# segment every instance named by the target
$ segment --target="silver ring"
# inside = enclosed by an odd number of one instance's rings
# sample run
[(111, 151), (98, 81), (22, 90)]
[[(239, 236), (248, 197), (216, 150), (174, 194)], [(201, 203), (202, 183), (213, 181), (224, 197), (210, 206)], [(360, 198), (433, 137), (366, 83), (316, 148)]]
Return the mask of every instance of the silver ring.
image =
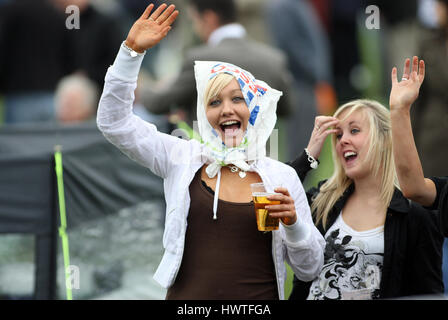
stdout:
[(148, 20), (156, 22), (155, 21), (152, 17), (149, 17)]
[(315, 126), (317, 131), (318, 130), (320, 129), (320, 126), (317, 125)]
[(410, 80), (408, 78), (402, 77), (401, 81), (405, 81)]

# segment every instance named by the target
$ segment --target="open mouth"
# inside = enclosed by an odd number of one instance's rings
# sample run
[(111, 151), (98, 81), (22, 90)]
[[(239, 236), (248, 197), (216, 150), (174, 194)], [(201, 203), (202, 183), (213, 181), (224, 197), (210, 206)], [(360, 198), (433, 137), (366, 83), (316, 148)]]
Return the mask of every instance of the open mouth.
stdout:
[(241, 124), (239, 121), (235, 120), (230, 120), (220, 124), (220, 127), (222, 131), (223, 131), (225, 136), (235, 136), (239, 133), (241, 128)]
[(357, 157), (358, 156), (356, 152), (350, 151), (348, 151), (343, 154), (343, 155), (346, 162), (346, 163), (350, 163), (354, 161)]

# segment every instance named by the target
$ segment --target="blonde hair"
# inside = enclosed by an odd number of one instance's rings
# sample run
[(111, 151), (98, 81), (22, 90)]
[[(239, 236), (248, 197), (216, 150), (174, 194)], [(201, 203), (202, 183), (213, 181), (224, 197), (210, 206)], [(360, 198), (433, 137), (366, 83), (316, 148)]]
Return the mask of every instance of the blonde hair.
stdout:
[[(356, 111), (362, 111), (367, 118), (370, 126), (369, 135), (369, 147), (365, 158), (370, 167), (371, 173), (375, 176), (379, 176), (381, 180), (380, 187), (380, 198), (383, 203), (389, 205), (393, 195), (395, 187), (399, 187), (393, 158), (390, 114), (389, 110), (379, 103), (372, 100), (361, 99), (349, 102), (343, 105), (335, 112), (334, 117), (340, 116), (343, 112), (348, 111), (344, 118), (349, 116)], [(331, 177), (321, 186), (320, 191), (313, 199), (311, 209), (315, 216), (317, 225), (321, 220), (325, 230), (329, 212), (337, 201), (343, 194), (353, 181), (346, 175), (338, 156), (335, 151), (336, 141), (336, 135), (333, 134), (331, 139), (333, 155), (334, 171)]]
[(204, 106), (207, 107), (209, 103), (213, 98), (217, 97), (222, 90), (234, 79), (236, 79), (231, 74), (225, 73), (221, 73), (211, 78), (213, 79), (210, 79), (206, 87), (204, 95)]

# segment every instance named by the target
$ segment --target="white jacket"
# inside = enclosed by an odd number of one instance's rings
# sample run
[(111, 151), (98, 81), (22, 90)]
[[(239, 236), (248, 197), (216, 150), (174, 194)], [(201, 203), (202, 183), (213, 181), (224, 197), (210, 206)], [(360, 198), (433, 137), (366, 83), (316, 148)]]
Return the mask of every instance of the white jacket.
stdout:
[[(196, 172), (205, 164), (205, 159), (201, 156), (204, 146), (195, 140), (185, 140), (159, 132), (154, 125), (146, 122), (133, 114), (132, 109), (137, 78), (143, 56), (131, 57), (122, 45), (114, 63), (107, 71), (104, 88), (99, 105), (97, 116), (97, 125), (107, 139), (132, 159), (151, 170), (155, 174), (164, 179), (164, 193), (167, 207), (163, 243), (165, 251), (161, 262), (154, 276), (155, 280), (165, 288), (170, 287), (174, 282), (182, 260), (190, 203), (189, 186)], [(283, 261), (287, 261), (298, 278), (305, 281), (310, 281), (318, 275), (323, 264), (323, 250), (325, 242), (322, 236), (313, 224), (309, 206), (303, 187), (294, 169), (278, 161), (265, 157), (252, 164), (250, 171), (258, 172), (263, 182), (281, 184), (288, 189), (294, 201), (298, 218), (294, 225), (288, 226), (281, 224), (279, 230), (273, 232), (272, 252), (275, 266), (280, 300), (284, 298), (284, 285), (286, 278), (286, 268)]]

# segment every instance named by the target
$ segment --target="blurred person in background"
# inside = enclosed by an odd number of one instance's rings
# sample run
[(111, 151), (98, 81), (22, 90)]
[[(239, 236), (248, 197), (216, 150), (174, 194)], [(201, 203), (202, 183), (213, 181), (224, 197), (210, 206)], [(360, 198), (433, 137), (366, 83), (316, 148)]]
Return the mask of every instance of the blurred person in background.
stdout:
[[(105, 70), (114, 62), (116, 47), (120, 45), (122, 37), (119, 23), (109, 15), (100, 11), (93, 6), (91, 0), (52, 0), (60, 10), (64, 13), (68, 6), (73, 5), (79, 8), (79, 29), (64, 29), (72, 42), (72, 49), (73, 65), (74, 71), (84, 72), (90, 79), (94, 81), (100, 89), (104, 83)], [(64, 15), (69, 18), (69, 13)]]
[(238, 22), (242, 24), (252, 39), (256, 41), (265, 43), (271, 45), (272, 41), (269, 34), (269, 27), (265, 21), (264, 12), (267, 3), (273, 0), (236, 0), (235, 3), (237, 7), (238, 15), (239, 17)]
[(99, 90), (96, 84), (91, 80), (82, 74), (75, 74), (63, 78), (58, 84), (55, 96), (55, 107), (56, 117), (59, 123), (64, 124), (75, 124), (93, 120), (96, 113), (96, 110), (99, 97)]
[(292, 108), (291, 76), (287, 68), (286, 58), (280, 50), (255, 41), (248, 37), (245, 29), (237, 20), (237, 9), (234, 0), (188, 0), (188, 11), (193, 23), (193, 27), (203, 44), (192, 48), (187, 51), (179, 74), (172, 82), (161, 88), (154, 89), (149, 86), (141, 86), (141, 100), (143, 104), (150, 112), (158, 114), (168, 113), (172, 110), (180, 109), (187, 113), (183, 118), (191, 127), (196, 117), (196, 90), (193, 65), (195, 60), (203, 60), (229, 62), (251, 71), (255, 77), (268, 83), (285, 94), (278, 104), (277, 116), (286, 116)]
[(448, 157), (448, 142), (446, 138), (446, 133), (448, 129), (448, 69), (444, 67), (448, 59), (448, 0), (437, 0), (435, 11), (437, 24), (436, 28), (427, 30), (420, 39), (418, 51), (421, 58), (431, 70), (426, 76), (420, 91), (419, 99), (411, 110), (412, 122), (414, 130), (414, 135), (424, 172), (429, 176), (441, 176), (447, 174), (446, 165)]
[[(419, 98), (410, 110), (413, 134), (423, 170), (427, 177), (439, 177), (447, 175), (448, 143), (446, 137), (446, 133), (448, 129), (448, 68), (445, 67), (448, 60), (448, 0), (436, 0), (428, 3), (428, 27), (421, 32), (417, 46), (417, 51), (421, 58), (426, 64), (428, 71), (425, 76), (425, 80), (422, 84), (420, 89)], [(448, 292), (448, 240), (445, 240), (444, 251), (444, 270), (445, 292)], [(434, 20), (429, 20), (430, 16)], [(439, 193), (443, 188), (439, 188)]]
[(384, 38), (384, 45), (383, 47), (385, 56), (384, 63), (384, 79), (389, 81), (389, 72), (394, 66), (401, 65), (405, 58), (412, 55), (416, 52), (420, 34), (422, 28), (418, 18), (419, 0), (396, 0), (392, 1), (384, 0), (374, 0), (367, 3), (373, 4), (378, 6), (381, 19), (381, 24), (380, 28)]
[(0, 93), (4, 98), (4, 119), (7, 124), (31, 122), (46, 122), (55, 120), (54, 107), (54, 91), (59, 80), (73, 70), (73, 65), (71, 45), (65, 27), (65, 16), (55, 8), (50, 1), (42, 0), (17, 0), (15, 1), (8, 1), (0, 7)]
[(329, 16), (328, 39), (330, 40), (331, 52), (331, 62), (333, 73), (333, 82), (339, 105), (351, 100), (360, 96), (360, 91), (355, 83), (351, 79), (354, 72), (361, 62), (358, 33), (358, 18), (359, 14), (364, 12), (367, 5), (365, 0), (333, 0), (328, 2), (329, 8)]
[(293, 159), (308, 143), (308, 133), (312, 130), (315, 117), (319, 114), (333, 114), (337, 104), (335, 93), (332, 84), (332, 73), (330, 45), (326, 33), (312, 5), (309, 0), (275, 0), (266, 2), (265, 10), (269, 27), (275, 44), (288, 56), (288, 62), (294, 81), (294, 90), (297, 94), (298, 100), (293, 107), (292, 114), (287, 121), (288, 151), (288, 159)]

